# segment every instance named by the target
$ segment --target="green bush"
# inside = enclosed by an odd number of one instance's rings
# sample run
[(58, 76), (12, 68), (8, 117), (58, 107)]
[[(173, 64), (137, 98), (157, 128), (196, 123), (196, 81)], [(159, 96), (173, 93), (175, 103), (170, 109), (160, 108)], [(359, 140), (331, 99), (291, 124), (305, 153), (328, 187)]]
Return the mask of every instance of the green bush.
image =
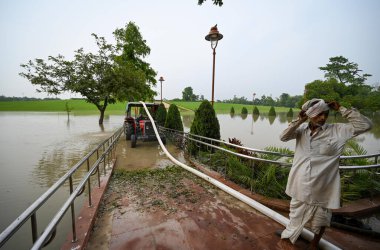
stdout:
[(162, 126), (166, 125), (165, 124), (167, 113), (167, 111), (163, 103), (161, 103), (158, 108), (156, 114), (156, 121), (158, 125)]
[(234, 107), (231, 107), (230, 112), (230, 114), (234, 114), (235, 112), (235, 111)]
[[(194, 119), (190, 129), (190, 133), (193, 134), (216, 139), (220, 140), (220, 125), (214, 110), (209, 101), (205, 100), (201, 104), (195, 113)], [(207, 146), (201, 145), (198, 147), (195, 142), (191, 141), (188, 146), (188, 150), (190, 154), (194, 155), (201, 151), (206, 151), (208, 150)], [(199, 138), (194, 138), (197, 139)]]
[(166, 128), (175, 129), (173, 130), (183, 131), (183, 124), (181, 118), (180, 113), (176, 105), (175, 104), (171, 104), (168, 111), (166, 118), (165, 125)]
[(293, 117), (293, 111), (291, 107), (287, 113), (287, 117)]
[(247, 115), (248, 113), (248, 111), (246, 107), (243, 107), (241, 111), (242, 116), (243, 115)]
[(190, 133), (202, 136), (216, 139), (220, 139), (220, 125), (214, 110), (209, 101), (205, 100), (201, 104), (197, 110), (196, 110), (194, 119), (190, 129)]
[(271, 107), (268, 114), (270, 116), (276, 116), (276, 112), (274, 107), (272, 105)]
[(254, 106), (253, 113), (255, 115), (259, 115), (260, 113), (258, 108), (256, 107), (258, 106)]

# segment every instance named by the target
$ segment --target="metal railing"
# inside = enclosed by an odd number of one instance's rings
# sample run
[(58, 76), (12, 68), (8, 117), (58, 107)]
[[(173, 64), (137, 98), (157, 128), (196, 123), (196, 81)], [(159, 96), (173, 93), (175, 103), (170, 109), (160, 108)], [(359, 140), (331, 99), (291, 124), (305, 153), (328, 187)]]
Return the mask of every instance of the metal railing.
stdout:
[[(285, 189), (287, 176), (292, 164), (293, 154), (285, 153), (288, 150), (281, 150), (278, 152), (250, 148), (223, 141), (174, 130), (162, 127), (159, 128), (166, 136), (170, 140), (179, 147), (183, 149), (189, 159), (195, 163), (200, 163), (205, 165), (213, 170), (218, 172), (225, 178), (229, 179), (238, 184), (249, 189), (253, 192), (274, 198), (286, 199)], [(341, 174), (342, 188), (342, 192), (341, 203), (358, 199), (362, 197), (372, 197), (378, 194), (378, 184), (380, 180), (380, 169), (379, 154), (375, 154), (348, 156), (341, 156), (339, 169)], [(359, 192), (358, 185), (361, 190)]]
[[(100, 169), (102, 162), (103, 164), (104, 176), (106, 173), (106, 164), (114, 159), (116, 144), (123, 131), (121, 127), (111, 136), (100, 144), (77, 163), (63, 176), (54, 184), (32, 204), (0, 234), (0, 247), (2, 247), (29, 219), (31, 224), (31, 236), (33, 243), (32, 249), (39, 249), (49, 244), (54, 238), (56, 234), (56, 228), (69, 208), (71, 212), (71, 221), (73, 238), (73, 242), (77, 241), (76, 230), (76, 225), (74, 203), (76, 198), (80, 196), (84, 191), (87, 183), (88, 195), (88, 200), (89, 206), (92, 206), (91, 193), (91, 176), (97, 174), (98, 187), (100, 187)], [(38, 232), (38, 220), (36, 214), (40, 207), (44, 205), (63, 185), (69, 181), (69, 188), (70, 196), (58, 210), (40, 236)], [(82, 178), (78, 185), (74, 189), (73, 176), (78, 170), (87, 166), (87, 173)], [(91, 166), (90, 162), (92, 157), (96, 157), (95, 161)]]
[[(255, 149), (234, 144), (224, 141), (206, 137), (171, 129), (160, 126), (159, 125), (159, 129), (164, 132), (169, 132), (175, 135), (178, 138), (174, 139), (178, 144), (178, 142), (182, 136), (184, 140), (194, 141), (193, 142), (204, 145), (208, 147), (220, 150), (239, 157), (256, 161), (269, 163), (276, 164), (282, 166), (287, 166), (291, 167), (292, 163), (283, 160), (286, 158), (290, 159), (295, 156), (291, 154), (286, 154), (265, 150)], [(340, 165), (338, 169), (347, 169), (351, 170), (358, 169), (363, 169), (380, 168), (380, 164), (379, 159), (380, 153), (375, 154), (361, 155), (345, 156), (343, 155), (339, 158), (342, 160), (367, 159), (374, 158), (374, 164), (370, 164), (357, 166), (351, 166)], [(228, 148), (232, 148), (245, 150), (249, 152), (270, 155), (274, 155), (284, 157), (281, 161), (275, 161), (252, 156), (244, 154), (236, 153), (235, 151), (228, 149)], [(220, 147), (219, 145), (224, 145), (229, 147), (227, 148)], [(182, 142), (185, 144), (187, 142)]]

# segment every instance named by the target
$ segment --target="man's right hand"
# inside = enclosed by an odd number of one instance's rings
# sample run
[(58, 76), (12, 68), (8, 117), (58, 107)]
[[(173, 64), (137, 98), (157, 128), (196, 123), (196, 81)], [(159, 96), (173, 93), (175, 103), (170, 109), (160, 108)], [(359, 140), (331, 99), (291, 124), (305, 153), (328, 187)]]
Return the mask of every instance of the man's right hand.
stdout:
[(302, 110), (300, 111), (298, 116), (300, 120), (305, 121), (308, 119), (307, 114), (306, 116), (306, 111), (304, 110)]

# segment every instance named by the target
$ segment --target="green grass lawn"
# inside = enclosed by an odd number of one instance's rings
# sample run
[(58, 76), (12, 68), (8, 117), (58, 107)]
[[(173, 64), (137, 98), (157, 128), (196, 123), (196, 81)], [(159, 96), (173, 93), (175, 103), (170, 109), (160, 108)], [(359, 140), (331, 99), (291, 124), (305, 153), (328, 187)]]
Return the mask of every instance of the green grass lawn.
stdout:
[[(0, 111), (23, 111), (46, 112), (66, 112), (66, 102), (72, 113), (99, 113), (95, 105), (88, 103), (83, 100), (79, 100), (46, 100), (24, 101), (0, 101)], [(122, 102), (117, 103), (109, 105), (106, 110), (106, 114), (119, 114), (123, 115), (125, 110), (126, 103)]]
[[(245, 107), (248, 109), (248, 113), (252, 113), (253, 109), (253, 105), (241, 104), (223, 103), (215, 102), (214, 104), (214, 108), (217, 114), (218, 113), (230, 113), (231, 107), (235, 107), (234, 108), (236, 114), (240, 114), (243, 107)], [(194, 111), (198, 108), (201, 103), (202, 102), (195, 102), (173, 101), (168, 101), (168, 103), (172, 103), (177, 105), (179, 108), (190, 109)], [(268, 113), (270, 108), (270, 106), (257, 106), (258, 110), (259, 109), (260, 113)], [(275, 107), (276, 112), (288, 112), (290, 108), (286, 107)], [(298, 109), (293, 109), (293, 111), (298, 111)]]
[[(86, 101), (77, 99), (73, 100), (45, 100), (23, 101), (0, 101), (0, 111), (20, 111), (43, 112), (66, 112), (66, 102), (72, 113), (79, 114), (95, 114), (99, 113), (95, 105), (86, 102)], [(252, 113), (253, 109), (252, 105), (235, 104), (227, 103), (219, 103), (215, 102), (214, 105), (216, 112), (221, 114), (230, 112), (231, 107), (234, 107), (236, 114), (240, 114), (243, 107), (247, 108), (249, 113)], [(125, 111), (126, 102), (117, 102), (119, 103), (109, 105), (106, 110), (106, 114), (118, 114), (123, 115)], [(195, 111), (200, 106), (201, 102), (168, 101), (168, 103), (176, 104), (179, 108), (188, 109)], [(268, 113), (270, 108), (269, 106), (257, 106), (261, 113)], [(283, 107), (275, 107), (276, 112), (288, 112), (289, 108)], [(293, 110), (297, 112), (297, 109)]]

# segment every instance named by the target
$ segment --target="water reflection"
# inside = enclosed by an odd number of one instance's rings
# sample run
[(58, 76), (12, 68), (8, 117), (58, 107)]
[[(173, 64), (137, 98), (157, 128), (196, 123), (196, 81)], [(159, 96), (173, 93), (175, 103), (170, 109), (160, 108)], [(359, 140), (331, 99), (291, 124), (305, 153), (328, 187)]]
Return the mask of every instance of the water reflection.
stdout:
[(268, 118), (270, 125), (272, 125), (276, 118), (276, 116), (268, 116)]

